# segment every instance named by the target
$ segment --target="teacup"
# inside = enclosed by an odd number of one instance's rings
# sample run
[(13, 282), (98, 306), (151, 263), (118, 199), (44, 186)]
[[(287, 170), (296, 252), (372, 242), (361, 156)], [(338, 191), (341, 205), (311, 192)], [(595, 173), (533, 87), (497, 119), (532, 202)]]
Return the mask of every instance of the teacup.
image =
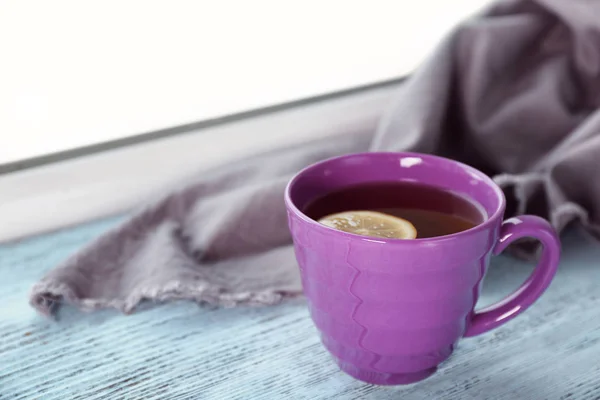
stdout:
[[(484, 333), (504, 324), (524, 311), (541, 296), (555, 275), (559, 261), (560, 243), (555, 231), (547, 221), (535, 216), (521, 216), (503, 220), (506, 200), (502, 191), (489, 177), (474, 168), (446, 158), (416, 153), (360, 153), (329, 159), (310, 166), (298, 173), (288, 184), (285, 195), (290, 230), (312, 319), (320, 333), (322, 342), (342, 370), (355, 378), (372, 384), (389, 385), (414, 383), (428, 377), (451, 355), (458, 339)], [(332, 191), (349, 186), (373, 182), (388, 182), (409, 181), (459, 193), (482, 207), (485, 217), (482, 223), (459, 233), (431, 238), (411, 240), (376, 238), (339, 231), (318, 223), (303, 212), (310, 202)], [(536, 238), (543, 244), (540, 261), (529, 278), (515, 292), (498, 303), (481, 310), (475, 310), (482, 282), (492, 255), (497, 255), (511, 243), (522, 237)]]

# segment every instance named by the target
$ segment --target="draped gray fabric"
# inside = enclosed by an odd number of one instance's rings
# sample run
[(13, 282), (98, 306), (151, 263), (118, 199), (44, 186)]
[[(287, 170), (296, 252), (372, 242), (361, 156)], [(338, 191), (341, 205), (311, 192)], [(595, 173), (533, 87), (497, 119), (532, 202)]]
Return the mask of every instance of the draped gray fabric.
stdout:
[(32, 290), (31, 304), (48, 316), (60, 303), (69, 303), (85, 310), (113, 307), (130, 313), (141, 300), (189, 299), (214, 305), (271, 304), (302, 292), (287, 225), (283, 197), (284, 185), (293, 174), (306, 165), (339, 154), (371, 150), (414, 151), (438, 154), (466, 162), (493, 176), (508, 196), (508, 214), (532, 213), (546, 217), (559, 231), (572, 221), (593, 234), (599, 233), (600, 213), (600, 2), (577, 0), (502, 1), (455, 29), (439, 46), (429, 59), (402, 85), (375, 132), (349, 131), (331, 138), (265, 154), (208, 171), (186, 187), (169, 194), (50, 271)]

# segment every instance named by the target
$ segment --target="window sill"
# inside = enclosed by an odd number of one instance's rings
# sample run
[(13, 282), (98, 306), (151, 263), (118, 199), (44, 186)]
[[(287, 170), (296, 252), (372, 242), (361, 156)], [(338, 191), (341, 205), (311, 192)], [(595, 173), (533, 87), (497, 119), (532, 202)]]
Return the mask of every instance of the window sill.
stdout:
[(0, 242), (57, 229), (95, 219), (125, 212), (153, 198), (207, 168), (267, 150), (339, 134), (345, 125), (356, 129), (373, 130), (396, 85), (390, 85), (249, 118), (149, 141), (0, 175), (0, 219), (2, 223), (0, 230)]

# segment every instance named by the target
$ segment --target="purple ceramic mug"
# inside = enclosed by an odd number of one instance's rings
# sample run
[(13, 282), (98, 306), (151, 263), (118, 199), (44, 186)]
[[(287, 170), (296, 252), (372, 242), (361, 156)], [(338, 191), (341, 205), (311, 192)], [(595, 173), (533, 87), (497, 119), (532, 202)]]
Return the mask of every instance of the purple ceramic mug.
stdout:
[[(342, 370), (356, 378), (370, 383), (387, 385), (412, 383), (423, 379), (434, 373), (440, 363), (448, 358), (460, 337), (479, 335), (497, 327), (521, 313), (539, 298), (554, 277), (559, 259), (560, 245), (557, 235), (548, 222), (535, 216), (521, 216), (503, 221), (505, 198), (500, 188), (488, 177), (474, 168), (445, 158), (415, 153), (361, 153), (330, 159), (310, 166), (296, 175), (287, 186), (285, 197), (290, 228), (312, 319), (320, 332), (322, 341)], [(333, 190), (363, 182), (409, 181), (421, 183), (463, 194), (481, 205), (487, 215), (485, 221), (474, 228), (455, 234), (431, 238), (410, 240), (374, 238), (338, 231), (317, 223), (302, 212), (309, 202)], [(514, 293), (498, 303), (482, 310), (474, 311), (481, 285), (492, 255), (498, 254), (512, 242), (523, 237), (532, 237), (544, 244), (541, 259), (533, 273)]]

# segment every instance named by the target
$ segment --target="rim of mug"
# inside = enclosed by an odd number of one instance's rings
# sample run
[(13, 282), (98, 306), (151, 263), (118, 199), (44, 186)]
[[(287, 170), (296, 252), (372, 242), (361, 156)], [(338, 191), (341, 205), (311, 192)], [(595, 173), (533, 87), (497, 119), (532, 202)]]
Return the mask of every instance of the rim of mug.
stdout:
[[(318, 229), (324, 230), (340, 236), (371, 242), (384, 243), (436, 242), (450, 240), (455, 238), (472, 234), (485, 229), (503, 217), (506, 205), (506, 198), (501, 188), (487, 175), (477, 169), (466, 164), (449, 158), (429, 154), (414, 152), (366, 152), (352, 153), (328, 158), (312, 164), (302, 169), (293, 176), (287, 184), (285, 190), (285, 202), (288, 208), (304, 221), (314, 226)], [(488, 186), (492, 187), (499, 201), (497, 206), (490, 217), (483, 222), (473, 227), (466, 230), (451, 234), (427, 238), (406, 239), (371, 237), (348, 232), (340, 231), (322, 224), (311, 218), (299, 209), (294, 203), (291, 198), (290, 191), (292, 186), (300, 176), (312, 169), (316, 169), (326, 163), (346, 158), (350, 158), (360, 156), (376, 156), (379, 155), (389, 155), (421, 157), (427, 159), (458, 165), (479, 176)]]

